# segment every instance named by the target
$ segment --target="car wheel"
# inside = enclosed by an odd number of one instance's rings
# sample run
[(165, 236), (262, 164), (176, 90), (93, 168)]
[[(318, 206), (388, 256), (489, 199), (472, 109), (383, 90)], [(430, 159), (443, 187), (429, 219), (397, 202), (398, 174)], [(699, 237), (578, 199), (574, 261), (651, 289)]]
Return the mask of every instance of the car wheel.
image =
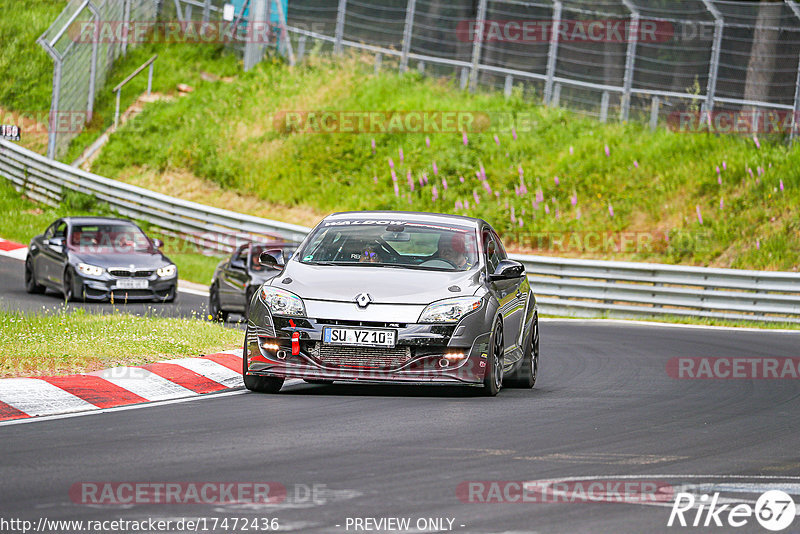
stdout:
[(168, 295), (164, 300), (164, 302), (169, 303), (175, 302), (175, 301), (177, 297), (177, 284), (173, 286), (172, 287)]
[(284, 382), (284, 378), (248, 375), (247, 354), (247, 350), (245, 346), (245, 351), (243, 355), (243, 379), (245, 387), (251, 391), (261, 393), (275, 393), (279, 392)]
[(25, 264), (25, 287), (27, 292), (33, 294), (40, 294), (45, 292), (45, 287), (37, 283), (35, 273), (32, 262), (31, 257), (27, 257)]
[(506, 383), (511, 387), (530, 389), (535, 385), (538, 371), (539, 355), (539, 338), (538, 315), (534, 315), (529, 341), (526, 345), (522, 363), (511, 379)]
[(228, 317), (228, 312), (221, 310), (217, 284), (212, 284), (209, 293), (209, 313), (214, 321), (226, 322)]
[(487, 396), (496, 396), (502, 387), (503, 377), (504, 345), (502, 321), (498, 318), (496, 321), (490, 337), (490, 344), (486, 371), (483, 384), (483, 393)]
[(75, 300), (74, 287), (73, 275), (69, 269), (67, 269), (64, 274), (63, 279), (63, 287), (62, 291), (65, 301), (66, 302), (70, 302)]

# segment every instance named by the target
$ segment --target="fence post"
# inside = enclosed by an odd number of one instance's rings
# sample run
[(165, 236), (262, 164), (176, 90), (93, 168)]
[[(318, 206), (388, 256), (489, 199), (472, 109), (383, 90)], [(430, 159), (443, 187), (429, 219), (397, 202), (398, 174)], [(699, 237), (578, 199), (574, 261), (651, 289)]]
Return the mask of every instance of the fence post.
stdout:
[(116, 95), (116, 106), (115, 110), (114, 129), (116, 130), (118, 127), (120, 111), (121, 88), (117, 90)]
[(203, 8), (203, 25), (207, 24), (210, 20), (210, 14), (211, 0), (205, 0)]
[[(128, 40), (128, 29), (130, 21), (130, 0), (124, 0), (123, 9), (123, 25), (122, 54), (123, 56), (127, 56)], [(89, 2), (90, 9), (93, 2)], [(98, 18), (99, 20), (99, 13)]]
[(184, 20), (182, 9), (179, 0), (174, 0), (174, 4), (176, 9), (176, 15), (178, 19), (178, 21), (183, 22)]
[(469, 72), (469, 71), (466, 67), (462, 67), (460, 77), (460, 86), (461, 90), (467, 89), (466, 88), (468, 84)]
[(481, 54), (484, 35), (486, 11), (487, 0), (479, 0), (476, 25), (476, 30), (474, 38), (472, 56), (472, 61), (469, 84), (469, 88), (470, 92), (474, 92), (477, 88), (478, 76), (478, 71)]
[(49, 121), (49, 129), (48, 150), (47, 155), (51, 160), (56, 158), (58, 128), (58, 118), (60, 102), (62, 79), (62, 62), (61, 58), (55, 58), (53, 91)]
[(507, 75), (505, 79), (504, 90), (504, 94), (505, 98), (510, 98), (513, 88), (513, 78), (511, 75)]
[[(794, 99), (792, 123), (792, 127), (790, 135), (790, 142), (793, 143), (798, 133), (798, 113), (800, 113), (800, 56), (798, 56), (798, 69), (795, 94)], [(786, 5), (790, 8), (796, 17), (800, 20), (800, 9), (794, 0), (785, 0)]]
[[(287, 28), (287, 24), (288, 20), (287, 15), (284, 11), (281, 0), (278, 0), (276, 3), (278, 14), (280, 33), (280, 41), (285, 48), (289, 61), (289, 66), (294, 66), (296, 62), (292, 44)], [(271, 22), (270, 18), (271, 0), (267, 0), (267, 26), (271, 31)]]
[(338, 6), (337, 19), (335, 33), (334, 54), (338, 55), (342, 53), (342, 44), (346, 11), (347, 0), (340, 0)]
[[(89, 78), (89, 85), (87, 99), (87, 122), (92, 120), (93, 116), (93, 111), (96, 87), (98, 52), (100, 12), (91, 0), (87, 5), (92, 13), (95, 24), (95, 29), (92, 41), (92, 45), (91, 60)], [(125, 43), (127, 43), (127, 25), (126, 23), (125, 38)]]
[(415, 14), (415, 10), (416, 0), (408, 0), (403, 37), (402, 52), (401, 56), (400, 69), (401, 72), (406, 72), (408, 65), (408, 59), (413, 31), (413, 22)]
[(147, 96), (151, 95), (152, 89), (153, 74), (154, 66), (154, 62), (150, 64), (149, 69), (148, 75)]
[(550, 45), (548, 53), (547, 76), (544, 94), (544, 103), (549, 106), (553, 91), (553, 85), (557, 61), (559, 41), (559, 36), (560, 22), (562, 14), (562, 4), (560, 0), (554, 0), (554, 7), (552, 24), (551, 29), (552, 34), (550, 38)]
[(702, 0), (707, 9), (715, 19), (715, 30), (709, 72), (706, 99), (704, 106), (704, 113), (710, 113), (713, 111), (717, 83), (722, 40), (724, 29), (724, 20), (722, 15), (711, 0)]
[(650, 129), (654, 131), (658, 128), (658, 123), (660, 104), (660, 99), (657, 95), (652, 98), (651, 108), (650, 121)]
[(601, 103), (600, 117), (600, 121), (603, 123), (607, 122), (608, 113), (610, 96), (608, 91), (604, 91), (602, 94)]
[(382, 54), (378, 52), (375, 56), (374, 71), (374, 73), (376, 76), (379, 72), (381, 68), (382, 60)]
[(562, 86), (561, 83), (555, 83), (552, 96), (552, 101), (551, 103), (552, 107), (559, 107), (560, 103), (560, 98)]
[(623, 93), (620, 120), (624, 122), (628, 121), (630, 109), (631, 91), (634, 73), (635, 61), (637, 50), (639, 36), (640, 18), (640, 14), (637, 7), (629, 0), (621, 0), (627, 9), (631, 11), (631, 22), (628, 34), (629, 39), (626, 56), (626, 61), (623, 85)]
[(306, 39), (307, 39), (306, 35), (301, 35), (298, 40), (298, 47), (296, 59), (298, 62), (301, 61), (305, 53), (306, 43)]

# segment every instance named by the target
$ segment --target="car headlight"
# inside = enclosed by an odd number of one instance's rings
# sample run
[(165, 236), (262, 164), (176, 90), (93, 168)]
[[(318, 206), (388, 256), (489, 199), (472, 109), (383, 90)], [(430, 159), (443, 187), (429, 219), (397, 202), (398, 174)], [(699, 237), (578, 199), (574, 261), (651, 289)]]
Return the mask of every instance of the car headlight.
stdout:
[(168, 278), (174, 276), (177, 271), (176, 265), (171, 264), (164, 267), (157, 269), (157, 275), (162, 278)]
[(419, 319), (419, 323), (451, 323), (458, 322), (462, 317), (471, 312), (481, 307), (481, 299), (477, 297), (459, 297), (435, 302), (427, 306), (423, 311)]
[(105, 269), (101, 267), (83, 263), (78, 263), (78, 270), (83, 274), (89, 276), (95, 276), (93, 277), (101, 276), (105, 271)]
[(269, 286), (262, 286), (260, 293), (260, 297), (272, 314), (278, 315), (301, 316), (305, 316), (305, 309), (302, 299), (296, 295), (288, 291), (282, 289)]

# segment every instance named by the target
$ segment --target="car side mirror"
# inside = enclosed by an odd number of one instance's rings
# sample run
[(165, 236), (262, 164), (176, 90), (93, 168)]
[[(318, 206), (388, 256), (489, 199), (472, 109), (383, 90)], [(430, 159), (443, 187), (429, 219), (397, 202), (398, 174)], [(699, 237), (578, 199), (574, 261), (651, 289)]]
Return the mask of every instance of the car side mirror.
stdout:
[(152, 239), (153, 246), (157, 249), (161, 249), (164, 245), (163, 241), (159, 240), (161, 239), (153, 238), (155, 239)]
[(493, 273), (488, 276), (491, 281), (507, 280), (521, 278), (525, 273), (525, 267), (519, 262), (507, 259), (501, 261)]
[(50, 248), (59, 252), (63, 251), (65, 240), (63, 237), (54, 237), (44, 242)]
[(259, 256), (259, 262), (263, 265), (274, 268), (279, 268), (286, 264), (285, 263), (282, 249), (270, 249), (262, 252)]

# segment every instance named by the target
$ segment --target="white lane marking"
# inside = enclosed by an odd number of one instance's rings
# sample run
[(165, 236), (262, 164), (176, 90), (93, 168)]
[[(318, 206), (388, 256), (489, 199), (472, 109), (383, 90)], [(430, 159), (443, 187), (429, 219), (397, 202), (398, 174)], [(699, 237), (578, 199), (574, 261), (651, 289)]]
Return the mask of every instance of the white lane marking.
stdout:
[[(246, 394), (252, 393), (244, 388), (232, 391), (227, 391), (216, 393), (212, 393), (176, 399), (138, 404), (99, 409), (93, 409), (85, 411), (73, 413), (65, 413), (33, 418), (19, 419), (0, 422), (0, 427), (21, 424), (27, 424), (79, 417), (111, 413), (122, 411), (135, 410), (194, 401)], [(285, 386), (291, 386), (303, 383), (301, 379), (292, 379), (285, 382)]]
[(103, 378), (116, 385), (150, 401), (171, 399), (181, 397), (196, 395), (196, 393), (145, 369), (138, 367), (118, 367), (92, 374)]
[(205, 297), (209, 297), (209, 292), (207, 291), (198, 290), (186, 288), (183, 288), (179, 286), (178, 289), (179, 292), (182, 293)]
[(209, 359), (201, 358), (183, 358), (181, 359), (165, 360), (159, 363), (175, 364), (194, 372), (222, 385), (229, 387), (239, 387), (243, 385), (242, 374)]
[(570, 318), (552, 318), (540, 317), (540, 321), (546, 323), (576, 323), (617, 326), (641, 326), (671, 328), (681, 328), (707, 330), (744, 332), (776, 333), (800, 334), (800, 324), (797, 330), (787, 329), (777, 329), (750, 327), (737, 327), (687, 324), (643, 321), (635, 320), (613, 319)]
[(0, 381), (0, 400), (31, 416), (40, 416), (71, 411), (96, 409), (96, 406), (60, 388), (45, 381), (33, 378), (8, 378)]

